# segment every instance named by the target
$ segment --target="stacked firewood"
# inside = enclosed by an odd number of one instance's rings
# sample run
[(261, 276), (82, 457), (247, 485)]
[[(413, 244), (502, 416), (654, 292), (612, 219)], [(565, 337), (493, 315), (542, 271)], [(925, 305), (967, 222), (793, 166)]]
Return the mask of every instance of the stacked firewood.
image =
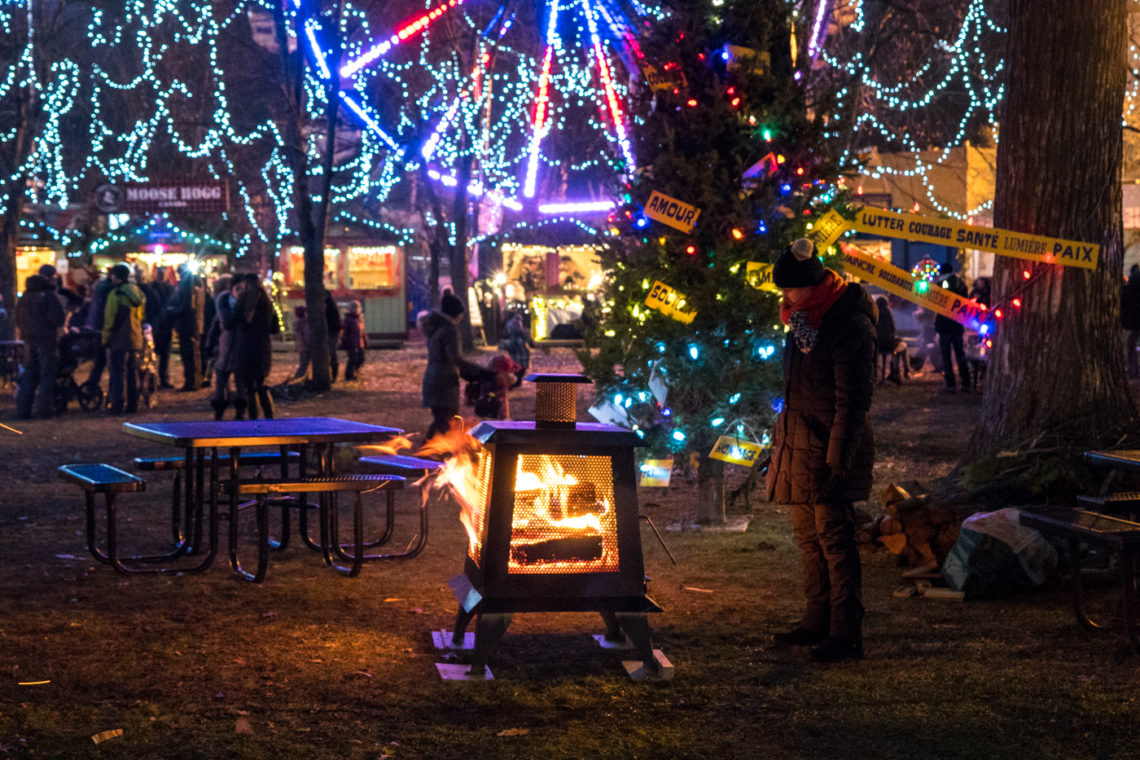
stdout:
[(858, 539), (862, 545), (880, 545), (892, 554), (899, 556), (901, 563), (913, 567), (932, 566), (939, 568), (957, 540), (961, 520), (947, 507), (930, 506), (930, 497), (919, 483), (912, 481), (901, 485), (890, 484), (882, 493), (884, 514), (863, 524), (858, 530)]

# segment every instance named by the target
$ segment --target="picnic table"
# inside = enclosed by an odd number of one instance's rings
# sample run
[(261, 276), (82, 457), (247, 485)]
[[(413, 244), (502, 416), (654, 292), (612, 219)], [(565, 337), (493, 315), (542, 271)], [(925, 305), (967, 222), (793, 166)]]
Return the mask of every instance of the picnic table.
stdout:
[[(226, 421), (199, 420), (178, 421), (128, 422), (122, 427), (126, 434), (181, 449), (184, 460), (185, 518), (186, 540), (177, 545), (172, 555), (202, 553), (203, 530), (208, 531), (207, 546), (199, 564), (188, 571), (199, 571), (209, 566), (215, 558), (219, 544), (219, 502), (223, 483), (234, 484), (228, 490), (230, 506), (230, 560), (235, 572), (249, 580), (260, 580), (264, 573), (264, 547), (259, 546), (259, 569), (253, 573), (243, 570), (237, 557), (237, 521), (240, 497), (253, 492), (240, 488), (239, 470), (242, 449), (274, 447), (280, 451), (280, 485), (290, 480), (288, 451), (296, 449), (301, 454), (297, 461), (298, 472), (291, 482), (298, 483), (306, 478), (306, 455), (311, 449), (316, 470), (311, 480), (323, 479), (330, 487), (320, 491), (310, 482), (295, 489), (295, 493), (318, 492), (319, 503), (311, 506), (303, 501), (291, 503), (299, 508), (299, 534), (310, 548), (321, 550), (329, 564), (333, 555), (343, 556), (335, 532), (335, 514), (331, 519), (332, 534), (325, 518), (335, 506), (331, 481), (335, 475), (334, 449), (339, 443), (362, 444), (383, 442), (401, 433), (401, 429), (331, 417), (300, 417), (256, 420)], [(322, 517), (320, 538), (316, 542), (309, 536), (306, 521), (307, 509), (313, 506), (321, 510)], [(258, 500), (259, 545), (266, 543), (266, 521), (261, 512), (273, 490), (262, 488)], [(281, 499), (283, 506), (280, 537), (270, 543), (276, 548), (285, 548), (289, 539), (288, 501)], [(229, 471), (227, 479), (223, 479), (219, 470), (223, 462)], [(375, 488), (383, 487), (384, 483), (377, 478)], [(393, 487), (397, 478), (384, 481)], [(359, 524), (359, 501), (355, 523)]]
[(1136, 649), (1140, 652), (1140, 604), (1137, 573), (1140, 554), (1140, 522), (1122, 517), (1122, 512), (1132, 519), (1140, 505), (1140, 492), (1110, 492), (1110, 485), (1117, 472), (1140, 472), (1140, 450), (1089, 450), (1082, 456), (1088, 463), (1109, 468), (1111, 472), (1097, 495), (1077, 496), (1077, 508), (1046, 508), (1020, 511), (1020, 522), (1041, 532), (1064, 540), (1069, 566), (1073, 608), (1079, 624), (1090, 631), (1104, 627), (1092, 619), (1087, 611), (1082, 580), (1081, 544), (1095, 547), (1119, 558), (1121, 600), (1121, 615), (1124, 631)]

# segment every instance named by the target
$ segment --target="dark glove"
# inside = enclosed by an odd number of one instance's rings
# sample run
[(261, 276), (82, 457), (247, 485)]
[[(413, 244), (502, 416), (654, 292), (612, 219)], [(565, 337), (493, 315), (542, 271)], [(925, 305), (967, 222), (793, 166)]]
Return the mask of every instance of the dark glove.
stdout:
[(491, 382), (496, 380), (496, 373), (489, 369), (483, 369), (480, 373), (478, 379), (483, 382)]
[(845, 478), (839, 475), (833, 474), (829, 474), (824, 481), (819, 491), (817, 500), (824, 503), (837, 501), (845, 489)]

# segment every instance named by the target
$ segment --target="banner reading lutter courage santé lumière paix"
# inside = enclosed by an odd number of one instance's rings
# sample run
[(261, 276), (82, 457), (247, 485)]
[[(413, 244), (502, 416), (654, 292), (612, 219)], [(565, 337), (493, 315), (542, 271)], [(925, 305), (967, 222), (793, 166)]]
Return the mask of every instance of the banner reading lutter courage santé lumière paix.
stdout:
[(856, 212), (855, 219), (848, 220), (832, 209), (813, 225), (817, 245), (822, 251), (833, 244), (844, 231), (850, 229), (869, 234), (992, 252), (999, 255), (1045, 263), (1091, 269), (1095, 269), (1099, 259), (1100, 245), (992, 228), (985, 228), (949, 220), (865, 207)]

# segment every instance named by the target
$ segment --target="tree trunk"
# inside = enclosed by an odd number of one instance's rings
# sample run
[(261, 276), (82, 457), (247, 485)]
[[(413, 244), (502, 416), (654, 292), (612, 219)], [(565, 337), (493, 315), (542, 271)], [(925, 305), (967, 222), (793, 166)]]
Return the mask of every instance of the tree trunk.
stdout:
[(703, 525), (714, 524), (723, 524), (727, 522), (726, 515), (724, 485), (724, 462), (709, 457), (705, 454), (700, 457), (698, 475), (698, 498), (696, 518), (696, 522)]
[[(315, 224), (307, 173), (307, 154), (303, 140), (302, 127), (305, 111), (303, 86), (305, 59), (300, 49), (290, 55), (286, 37), (286, 21), (282, 9), (278, 6), (274, 11), (282, 60), (283, 86), (289, 100), (290, 115), (287, 120), (284, 150), (293, 176), (293, 193), (300, 240), (303, 248), (305, 301), (311, 336), (310, 354), (313, 389), (319, 393), (331, 388), (330, 349), (327, 340), (321, 338), (327, 335), (324, 301), (324, 237), (322, 228), (319, 235)], [(297, 21), (299, 33), (305, 19), (299, 15)]]
[(989, 358), (982, 415), (963, 463), (1007, 449), (1027, 449), (1046, 439), (1083, 449), (1104, 444), (1104, 435), (1137, 420), (1125, 379), (1119, 311), (1123, 268), (1121, 194), (1122, 129), (1121, 117), (1127, 67), (1126, 0), (1094, 0), (1076, 4), (1062, 0), (1011, 0), (1004, 104), (997, 159), (995, 227), (1101, 245), (1100, 261), (1096, 271), (996, 256), (993, 281), (994, 305), (1004, 310)]
[[(460, 158), (453, 208), (453, 218), (455, 226), (455, 243), (452, 248), (449, 265), (453, 292), (461, 300), (465, 307), (469, 304), (468, 291), (467, 250), (468, 226), (468, 188), (472, 173), (473, 155), (469, 152)], [(459, 328), (462, 350), (469, 351), (474, 347), (471, 323), (469, 310), (465, 310)], [(461, 144), (467, 143), (465, 138)]]
[(9, 316), (0, 323), (0, 340), (11, 340), (14, 335), (17, 282), (16, 257), (17, 235), (20, 208), (23, 195), (23, 181), (17, 188), (14, 183), (9, 183), (7, 201), (4, 210), (4, 218), (0, 226), (0, 296)]

